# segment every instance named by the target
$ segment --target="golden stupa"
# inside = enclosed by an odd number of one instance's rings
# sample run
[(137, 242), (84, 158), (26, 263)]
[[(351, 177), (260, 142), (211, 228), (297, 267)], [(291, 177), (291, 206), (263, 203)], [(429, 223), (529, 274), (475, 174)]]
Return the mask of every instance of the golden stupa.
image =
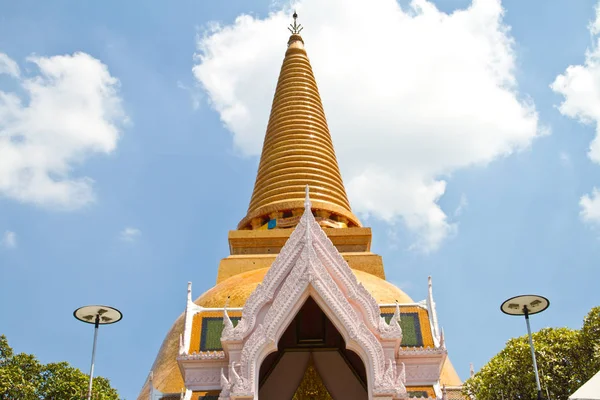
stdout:
[[(313, 213), (330, 239), (352, 269), (357, 278), (380, 304), (405, 303), (415, 304), (409, 296), (386, 280), (381, 256), (370, 252), (371, 228), (363, 227), (352, 211), (345, 191), (320, 97), (302, 37), (294, 32), (289, 39), (274, 97), (256, 180), (247, 214), (238, 225), (238, 229), (229, 232), (230, 255), (220, 261), (216, 285), (196, 299), (193, 303), (206, 308), (222, 308), (229, 297), (229, 308), (243, 307), (247, 299), (264, 277), (268, 269), (292, 232), (304, 209), (305, 187), (309, 184)], [(137, 399), (149, 399), (150, 384), (161, 393), (179, 394), (185, 386), (176, 360), (180, 335), (183, 331), (184, 317), (182, 313), (168, 332), (151, 369), (152, 381), (146, 381)], [(440, 381), (442, 385), (457, 386), (463, 384), (448, 359), (444, 364)]]

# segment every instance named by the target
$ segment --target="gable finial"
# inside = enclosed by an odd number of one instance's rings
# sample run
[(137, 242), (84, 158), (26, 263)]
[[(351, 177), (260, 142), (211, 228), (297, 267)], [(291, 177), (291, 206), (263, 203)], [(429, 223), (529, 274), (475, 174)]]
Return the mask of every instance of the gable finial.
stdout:
[(428, 278), (428, 294), (427, 303), (430, 321), (435, 339), (439, 342), (440, 337), (440, 333), (435, 303), (433, 298), (432, 283), (432, 279), (430, 275)]
[(297, 20), (298, 16), (296, 12), (297, 11), (294, 11), (293, 18), (294, 22), (288, 27), (288, 30), (293, 34), (300, 34), (300, 33), (303, 29), (302, 25), (297, 23)]
[(305, 188), (305, 199), (304, 204), (305, 210), (310, 210), (311, 206), (312, 206), (309, 195), (309, 188), (308, 183)]

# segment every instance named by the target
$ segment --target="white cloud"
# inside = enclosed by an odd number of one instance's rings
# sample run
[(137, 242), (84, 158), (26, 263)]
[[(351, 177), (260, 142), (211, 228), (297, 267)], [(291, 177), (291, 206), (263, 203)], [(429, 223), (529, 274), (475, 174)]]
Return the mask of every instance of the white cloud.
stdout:
[[(563, 95), (564, 99), (558, 108), (561, 114), (587, 124), (596, 125), (596, 135), (590, 144), (588, 156), (593, 162), (600, 164), (600, 35), (600, 2), (596, 7), (595, 20), (589, 24), (590, 33), (594, 36), (594, 44), (586, 51), (584, 65), (569, 65), (563, 74), (558, 75), (550, 87), (555, 92)], [(581, 208), (580, 215), (585, 222), (600, 222), (600, 202), (597, 189), (594, 188), (592, 194), (582, 196), (579, 203)]]
[(131, 227), (125, 227), (119, 234), (119, 239), (122, 241), (128, 242), (132, 242), (138, 239), (141, 234), (141, 232), (139, 229)]
[(11, 231), (5, 231), (2, 237), (1, 243), (3, 247), (8, 248), (14, 248), (17, 246), (17, 242), (16, 233)]
[(198, 63), (194, 67), (194, 73), (225, 125), (233, 134), (234, 145), (245, 155), (259, 155), (278, 73), (285, 50), (286, 35), (285, 28), (290, 22), (291, 9), (296, 8), (305, 29), (302, 33), (317, 80), (353, 210), (391, 223), (400, 220), (416, 235), (415, 245), (426, 250), (434, 249), (456, 229), (438, 203), (446, 188), (445, 177), (457, 169), (473, 165), (483, 165), (528, 146), (540, 132), (534, 104), (520, 99), (514, 74), (515, 56), (508, 27), (502, 23), (503, 10), (499, 0), (474, 0), (470, 7), (446, 15), (427, 0), (414, 0), (408, 9), (401, 9), (396, 0), (333, 0), (325, 2), (317, 0), (300, 0), (284, 10), (273, 12), (265, 20), (243, 15), (229, 26), (214, 26), (198, 40)]
[(0, 52), (0, 74), (5, 74), (9, 75), (13, 77), (19, 77), (20, 73), (20, 70), (17, 63), (5, 54)]
[[(0, 91), (0, 194), (21, 201), (44, 206), (70, 209), (82, 206), (94, 200), (92, 181), (89, 177), (78, 177), (73, 174), (73, 168), (95, 153), (110, 153), (115, 149), (119, 133), (119, 125), (126, 120), (117, 91), (119, 81), (111, 76), (106, 66), (86, 53), (76, 53), (72, 55), (45, 57), (31, 57), (27, 60), (36, 65), (39, 71), (36, 76), (19, 78), (18, 82), (27, 99), (21, 99), (17, 93)], [(18, 67), (5, 69), (14, 76), (18, 77)], [(0, 65), (12, 65), (13, 61), (5, 56)]]
[(594, 224), (600, 224), (600, 190), (594, 187), (591, 195), (584, 195), (580, 200), (580, 206), (581, 208), (580, 215), (583, 221)]

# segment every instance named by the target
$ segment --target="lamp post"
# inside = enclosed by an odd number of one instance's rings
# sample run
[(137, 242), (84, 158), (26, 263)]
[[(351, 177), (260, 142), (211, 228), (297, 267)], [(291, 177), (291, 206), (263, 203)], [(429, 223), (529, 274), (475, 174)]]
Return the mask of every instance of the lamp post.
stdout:
[(548, 299), (542, 296), (534, 295), (521, 295), (519, 296), (513, 297), (503, 302), (500, 308), (503, 313), (514, 316), (524, 315), (526, 322), (531, 353), (532, 357), (537, 389), (537, 399), (542, 400), (542, 394), (534, 347), (529, 320), (529, 316), (535, 314), (539, 313), (545, 310), (549, 307), (550, 303)]
[(90, 400), (92, 395), (92, 390), (94, 366), (97, 338), (99, 325), (104, 325), (116, 323), (122, 319), (122, 313), (118, 310), (112, 307), (99, 305), (90, 305), (88, 306), (80, 307), (73, 312), (74, 317), (80, 321), (95, 325), (91, 364), (88, 387), (87, 400)]

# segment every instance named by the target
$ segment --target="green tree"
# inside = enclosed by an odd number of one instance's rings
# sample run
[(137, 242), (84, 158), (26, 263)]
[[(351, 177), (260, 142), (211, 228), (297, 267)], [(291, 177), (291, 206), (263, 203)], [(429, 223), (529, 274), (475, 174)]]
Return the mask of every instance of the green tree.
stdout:
[[(15, 355), (4, 335), (0, 335), (0, 400), (14, 399), (25, 400), (72, 400), (86, 398), (88, 382), (88, 376), (78, 369), (71, 366), (66, 362), (43, 364), (38, 361), (34, 355), (22, 353)], [(118, 392), (111, 387), (109, 381), (102, 377), (95, 377), (93, 384), (94, 393), (93, 398), (99, 400), (119, 400)]]
[[(585, 319), (582, 330), (574, 330), (566, 328), (545, 328), (533, 334), (537, 361), (544, 397), (547, 390), (552, 399), (564, 400), (597, 372), (600, 368), (600, 306), (592, 309)], [(527, 335), (508, 341), (504, 349), (494, 357), (471, 378), (465, 382), (465, 394), (472, 394), (479, 400), (515, 399), (532, 400), (537, 399), (537, 393), (529, 344)]]
[(599, 306), (592, 309), (585, 318), (581, 332), (581, 345), (582, 361), (588, 364), (588, 367), (582, 366), (585, 371), (582, 375), (585, 381), (589, 380), (596, 372), (600, 370), (600, 306)]

